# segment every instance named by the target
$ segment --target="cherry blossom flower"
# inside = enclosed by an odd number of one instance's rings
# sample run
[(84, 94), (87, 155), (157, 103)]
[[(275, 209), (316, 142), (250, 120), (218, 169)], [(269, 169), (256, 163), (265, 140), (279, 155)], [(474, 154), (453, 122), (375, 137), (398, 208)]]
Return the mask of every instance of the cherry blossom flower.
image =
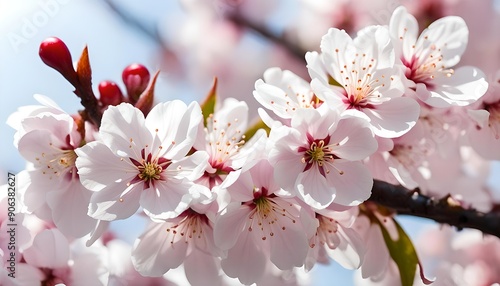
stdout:
[(124, 219), (135, 213), (141, 205), (145, 212), (152, 217), (160, 218), (172, 218), (183, 212), (195, 201), (208, 199), (211, 195), (208, 189), (192, 182), (202, 175), (208, 161), (208, 155), (204, 152), (197, 152), (185, 158), (194, 142), (199, 124), (202, 118), (200, 107), (194, 102), (188, 106), (181, 101), (175, 100), (157, 105), (151, 110), (146, 119), (142, 113), (131, 105), (126, 103), (109, 107), (104, 113), (99, 133), (100, 140), (89, 143), (75, 151), (78, 155), (76, 163), (82, 184), (94, 192), (90, 200), (89, 213), (92, 217), (104, 220)]
[(263, 78), (256, 81), (254, 95), (255, 99), (264, 107), (272, 111), (277, 119), (281, 120), (284, 124), (288, 125), (292, 116), (298, 108), (315, 108), (323, 103), (313, 92), (309, 83), (289, 70), (282, 70), (279, 68), (275, 67), (267, 69), (264, 73)]
[(333, 108), (341, 111), (361, 115), (369, 122), (375, 134), (382, 137), (391, 138), (401, 136), (413, 127), (418, 119), (419, 109), (417, 102), (410, 98), (402, 97), (404, 89), (402, 83), (399, 69), (395, 66), (394, 53), (387, 28), (380, 26), (370, 26), (358, 32), (357, 38), (352, 39), (345, 31), (332, 28), (321, 40), (321, 54), (314, 52), (307, 52), (306, 59), (312, 80), (311, 84), (316, 96)]
[(223, 101), (222, 106), (216, 106), (215, 112), (208, 117), (206, 122), (207, 126), (199, 130), (197, 138), (193, 146), (194, 150), (200, 150), (205, 151), (209, 154), (208, 165), (202, 177), (195, 182), (209, 188), (214, 194), (212, 199), (216, 199), (215, 204), (207, 203), (198, 204), (192, 207), (199, 212), (205, 213), (210, 210), (214, 215), (221, 210), (231, 201), (225, 189), (236, 180), (240, 173), (240, 169), (249, 165), (254, 159), (262, 154), (267, 136), (264, 130), (260, 130), (246, 143), (244, 133), (247, 128), (248, 122), (248, 105), (243, 101), (239, 101), (233, 98), (228, 98)]
[[(20, 154), (28, 161), (33, 163), (33, 168), (26, 172), (28, 183), (22, 191), (28, 212), (33, 212), (41, 218), (55, 224), (64, 234), (75, 237), (81, 237), (89, 233), (95, 226), (97, 221), (87, 215), (88, 204), (90, 200), (91, 192), (82, 186), (79, 180), (75, 165), (76, 155), (75, 150), (84, 142), (75, 122), (71, 116), (65, 113), (51, 113), (41, 106), (38, 111), (45, 110), (41, 112), (35, 112), (36, 116), (28, 116), (21, 121), (21, 128), (18, 132), (19, 136), (18, 146)], [(57, 109), (51, 107), (51, 111)]]
[(201, 214), (189, 209), (177, 217), (158, 223), (151, 223), (145, 232), (136, 240), (132, 253), (132, 261), (135, 268), (141, 275), (146, 276), (157, 277), (161, 276), (170, 270), (179, 267), (183, 262), (187, 278), (191, 285), (220, 284), (222, 277), (220, 269), (220, 258), (216, 258), (223, 254), (215, 245), (214, 240), (212, 224), (206, 215)]
[(457, 16), (448, 16), (437, 20), (431, 24), (418, 36), (418, 27), (417, 20), (402, 6), (395, 10), (390, 20), (389, 29), (396, 53), (396, 57), (401, 61), (405, 75), (408, 80), (406, 87), (415, 94), (417, 98), (434, 107), (465, 106), (474, 102), (486, 92), (488, 85), (485, 80), (483, 72), (476, 67), (466, 66), (453, 69), (458, 63), (467, 45), (469, 32), (465, 21)]
[(278, 196), (282, 191), (273, 179), (272, 165), (266, 160), (261, 160), (250, 169), (240, 175), (237, 181), (228, 188), (233, 200), (217, 219), (214, 228), (215, 244), (223, 250), (227, 250), (227, 256), (222, 258), (221, 267), (228, 276), (238, 278), (241, 283), (246, 284), (258, 283), (262, 278), (266, 268), (266, 264), (269, 260), (277, 267), (282, 270), (290, 270), (294, 267), (299, 267), (304, 264), (308, 248), (307, 237), (305, 230), (300, 221), (299, 216), (300, 206), (292, 200)]
[(377, 143), (366, 121), (360, 118), (348, 116), (340, 117), (335, 111), (323, 106), (319, 109), (298, 109), (291, 121), (291, 127), (283, 126), (271, 129), (270, 138), (271, 145), (269, 153), (269, 160), (274, 167), (274, 175), (277, 183), (290, 193), (297, 196), (309, 205), (318, 209), (323, 209), (333, 202), (340, 205), (349, 206), (358, 205), (370, 196), (373, 181), (369, 171), (360, 161), (372, 154), (377, 148)]
[[(314, 230), (315, 234), (309, 240), (310, 248), (305, 268), (309, 270), (313, 267), (316, 261), (327, 263), (332, 259), (347, 269), (356, 269), (360, 267), (363, 261), (363, 256), (365, 251), (363, 242), (360, 236), (352, 227), (358, 214), (358, 207), (353, 207), (343, 211), (333, 211), (328, 209), (318, 210), (314, 211), (314, 216), (308, 215), (300, 215), (304, 225), (314, 227), (318, 227)], [(312, 218), (318, 222), (306, 221)]]

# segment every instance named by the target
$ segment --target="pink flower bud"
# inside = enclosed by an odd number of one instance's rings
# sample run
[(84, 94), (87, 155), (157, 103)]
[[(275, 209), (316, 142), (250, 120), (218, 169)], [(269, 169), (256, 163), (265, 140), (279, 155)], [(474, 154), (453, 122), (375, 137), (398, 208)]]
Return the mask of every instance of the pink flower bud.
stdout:
[(39, 54), (43, 62), (48, 66), (53, 68), (63, 75), (66, 79), (72, 83), (74, 83), (78, 78), (73, 66), (72, 58), (68, 48), (64, 42), (58, 38), (54, 37), (51, 37), (44, 40), (40, 45), (39, 50)]
[(125, 100), (122, 93), (120, 89), (117, 85), (117, 84), (111, 81), (102, 81), (98, 86), (98, 91), (99, 89), (100, 96), (99, 100), (103, 106), (114, 105), (118, 105)]
[(131, 103), (135, 103), (137, 101), (141, 94), (147, 87), (150, 80), (150, 74), (147, 68), (140, 64), (131, 64), (124, 69), (122, 74), (122, 78), (125, 85), (127, 89), (128, 98)]

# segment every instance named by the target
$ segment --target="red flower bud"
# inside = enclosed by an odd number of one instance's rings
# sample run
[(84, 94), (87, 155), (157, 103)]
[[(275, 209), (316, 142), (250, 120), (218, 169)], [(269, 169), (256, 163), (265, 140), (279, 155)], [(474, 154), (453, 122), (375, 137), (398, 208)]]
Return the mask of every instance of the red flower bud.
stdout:
[(50, 67), (54, 68), (56, 70), (60, 73), (72, 84), (78, 81), (78, 78), (73, 66), (72, 58), (68, 48), (64, 42), (58, 38), (54, 37), (46, 38), (40, 45), (39, 50), (39, 55), (43, 62)]
[(146, 88), (150, 80), (150, 74), (147, 68), (140, 64), (131, 64), (124, 69), (122, 75), (122, 79), (126, 87), (128, 96), (130, 102), (134, 104), (139, 98), (142, 93)]
[(117, 84), (111, 81), (102, 81), (98, 86), (98, 91), (99, 89), (100, 96), (99, 100), (103, 106), (113, 105), (117, 105), (123, 102), (124, 100), (123, 94)]

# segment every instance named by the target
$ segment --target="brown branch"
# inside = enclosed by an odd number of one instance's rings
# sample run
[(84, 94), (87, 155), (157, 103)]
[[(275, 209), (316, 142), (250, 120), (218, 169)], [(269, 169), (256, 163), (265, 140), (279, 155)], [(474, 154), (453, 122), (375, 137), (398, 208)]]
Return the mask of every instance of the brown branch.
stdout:
[(460, 230), (464, 228), (473, 228), (500, 238), (500, 212), (495, 212), (483, 213), (471, 208), (468, 209), (461, 206), (448, 196), (438, 199), (422, 195), (415, 191), (409, 190), (401, 186), (397, 186), (381, 181), (375, 180), (372, 190), (372, 194), (369, 200), (385, 207), (391, 208), (399, 214), (409, 215), (431, 219), (440, 223), (445, 223), (456, 227)]

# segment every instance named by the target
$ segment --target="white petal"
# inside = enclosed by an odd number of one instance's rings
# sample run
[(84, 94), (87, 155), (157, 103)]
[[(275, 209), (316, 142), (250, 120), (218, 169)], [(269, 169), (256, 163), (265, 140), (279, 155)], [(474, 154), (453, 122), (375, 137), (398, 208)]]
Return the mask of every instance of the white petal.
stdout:
[(327, 34), (322, 37), (320, 48), (321, 48), (323, 60), (325, 67), (326, 71), (336, 80), (341, 84), (344, 84), (344, 78), (340, 72), (340, 67), (343, 67), (356, 53), (356, 49), (350, 36), (343, 30), (339, 30), (335, 28), (330, 28)]
[(328, 84), (327, 72), (326, 72), (324, 67), (323, 64), (321, 56), (315, 51), (311, 51), (313, 52), (307, 52), (305, 56), (305, 60), (306, 58), (308, 72), (311, 79), (317, 79), (324, 83), (324, 84)]
[(208, 153), (204, 151), (198, 151), (188, 157), (184, 157), (177, 161), (172, 162), (167, 168), (164, 172), (168, 174), (168, 177), (172, 177), (176, 179), (186, 179), (190, 181), (195, 181), (203, 175), (205, 170), (209, 167), (208, 161), (209, 157)]
[(360, 51), (366, 53), (366, 56), (370, 58), (375, 58), (377, 61), (377, 69), (393, 68), (395, 60), (394, 49), (392, 45), (389, 32), (386, 26), (375, 26), (371, 25), (373, 26), (368, 26), (358, 31), (357, 36), (354, 40), (354, 44)]
[(373, 128), (375, 134), (381, 137), (390, 138), (400, 137), (411, 129), (415, 125), (420, 113), (420, 105), (414, 100), (407, 97), (401, 97), (397, 98), (394, 98), (379, 105), (374, 105), (373, 108), (366, 108), (362, 110), (370, 119), (370, 124)]
[(482, 71), (474, 67), (468, 66), (462, 67), (455, 70), (454, 74), (449, 77), (444, 76), (435, 78), (433, 82), (435, 88), (431, 90), (431, 97), (424, 102), (434, 107), (449, 107), (450, 105), (461, 106), (465, 106), (477, 101), (480, 97), (484, 95), (488, 88), (488, 84)]
[(145, 121), (147, 128), (157, 136), (158, 140), (164, 147), (172, 145), (170, 150), (165, 149), (167, 153), (166, 157), (170, 159), (179, 159), (187, 154), (193, 145), (195, 141), (199, 125), (201, 124), (203, 118), (200, 107), (195, 101), (188, 106), (183, 102), (179, 100), (174, 100), (168, 102), (157, 104), (149, 113)]
[(442, 64), (447, 67), (451, 67), (455, 65), (459, 62), (461, 56), (465, 50), (468, 42), (469, 31), (465, 22), (461, 17), (455, 16), (448, 16), (439, 19), (429, 25), (429, 27), (423, 31), (418, 40), (416, 45), (421, 45), (425, 47), (434, 44), (437, 48), (441, 49), (441, 54), (443, 57)]
[(330, 144), (335, 144), (340, 143), (340, 145), (334, 148), (333, 152), (340, 158), (350, 160), (360, 160), (364, 159), (375, 152), (377, 149), (377, 143), (371, 131), (368, 127), (367, 122), (359, 118), (353, 117), (343, 117), (338, 123), (338, 124), (330, 139)]
[(75, 182), (77, 183), (67, 184), (67, 188), (56, 190), (47, 194), (47, 203), (52, 210), (52, 215), (54, 223), (58, 228), (62, 232), (67, 236), (72, 237), (82, 237), (92, 231), (96, 225), (97, 221), (87, 215), (88, 207), (90, 199), (92, 193), (86, 189), (77, 181)]
[(189, 189), (193, 184), (189, 182), (182, 181), (176, 182), (168, 181), (166, 182), (156, 183), (157, 185), (141, 192), (140, 200), (140, 204), (144, 209), (145, 213), (155, 219), (168, 219), (176, 217), (189, 208), (193, 200), (193, 196), (189, 193)]
[(170, 236), (167, 235), (167, 229), (171, 225), (168, 223), (153, 223), (148, 228), (135, 242), (132, 252), (132, 262), (135, 268), (141, 275), (151, 277), (158, 277), (163, 275), (169, 270), (177, 267), (184, 261), (188, 244), (182, 239), (175, 241), (172, 245), (170, 242)]
[(408, 61), (410, 61), (413, 54), (414, 49), (412, 47), (417, 42), (418, 25), (417, 21), (413, 15), (409, 14), (404, 6), (401, 6), (395, 9), (390, 20), (389, 26), (391, 37), (392, 37), (396, 54), (399, 57), (403, 56)]
[(360, 162), (350, 162), (346, 161), (340, 162), (337, 160), (334, 164), (335, 168), (343, 172), (342, 176), (337, 170), (332, 170), (327, 176), (329, 184), (335, 185), (336, 191), (336, 196), (334, 200), (335, 203), (346, 206), (355, 206), (365, 201), (370, 197), (373, 184), (373, 179), (368, 169)]
[(118, 154), (123, 155), (127, 154), (131, 157), (135, 158), (147, 145), (153, 142), (151, 133), (147, 130), (143, 113), (138, 109), (127, 103), (123, 103), (117, 106), (109, 106), (103, 114), (101, 125), (99, 130), (100, 138), (106, 146), (110, 148), (114, 154)]
[(107, 146), (100, 142), (94, 141), (87, 144), (75, 150), (75, 151), (78, 156), (75, 163), (82, 183), (86, 188), (92, 191), (99, 191), (106, 187), (110, 187), (120, 182), (129, 182), (138, 174), (138, 170), (131, 162), (129, 158), (124, 158), (122, 160), (114, 154), (112, 152)]
[(100, 191), (94, 193), (91, 198), (88, 214), (95, 219), (108, 220), (108, 221), (127, 218), (134, 214), (139, 209), (139, 199), (143, 189), (143, 183), (139, 183), (129, 186), (128, 187), (126, 182), (122, 182), (113, 185)]
[(362, 263), (365, 250), (364, 242), (361, 238), (357, 232), (352, 229), (343, 227), (339, 225), (337, 234), (340, 238), (340, 244), (333, 249), (328, 248), (326, 249), (330, 256), (338, 263), (347, 269), (356, 269), (360, 267)]
[(249, 236), (246, 232), (245, 227), (248, 217), (250, 213), (250, 208), (239, 203), (232, 203), (219, 215), (215, 223), (214, 228), (214, 236), (215, 244), (220, 248), (224, 250), (231, 249), (236, 243), (240, 235)]

